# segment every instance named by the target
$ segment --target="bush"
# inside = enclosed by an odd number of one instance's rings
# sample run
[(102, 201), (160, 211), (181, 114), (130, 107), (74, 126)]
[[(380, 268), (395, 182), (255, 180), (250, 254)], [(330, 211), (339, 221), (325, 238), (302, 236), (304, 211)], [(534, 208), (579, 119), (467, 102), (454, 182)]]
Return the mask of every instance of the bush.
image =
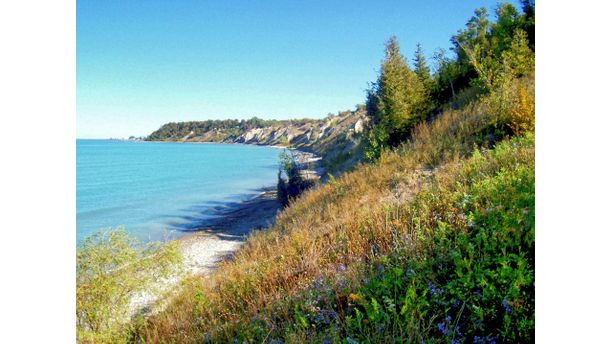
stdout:
[(515, 134), (520, 135), (529, 132), (533, 132), (535, 129), (535, 103), (534, 94), (529, 92), (519, 85), (516, 91), (516, 95), (513, 108), (509, 112), (509, 122), (508, 124)]
[(367, 162), (373, 162), (380, 157), (385, 147), (388, 147), (387, 142), (389, 135), (387, 130), (383, 127), (379, 125), (375, 125), (368, 130), (366, 134), (366, 140), (362, 141), (364, 148), (364, 156)]
[(281, 136), (279, 144), (282, 146), (289, 146), (290, 144), (290, 143), (287, 138), (286, 136)]
[[(284, 150), (280, 155), (280, 159), (281, 161), (278, 176), (277, 193), (277, 197), (279, 201), (283, 206), (287, 206), (291, 200), (299, 196), (300, 194), (314, 185), (314, 181), (304, 177), (301, 172), (302, 170), (300, 164), (297, 162), (296, 157), (293, 152), (287, 153)], [(287, 177), (283, 179), (283, 173)]]
[(77, 318), (77, 340), (84, 342), (114, 342), (127, 340), (128, 330), (122, 325), (130, 318), (129, 302), (136, 293), (143, 291), (155, 291), (153, 282), (177, 272), (181, 257), (178, 248), (178, 242), (141, 244), (122, 229), (98, 232), (86, 238), (77, 252), (76, 308)]

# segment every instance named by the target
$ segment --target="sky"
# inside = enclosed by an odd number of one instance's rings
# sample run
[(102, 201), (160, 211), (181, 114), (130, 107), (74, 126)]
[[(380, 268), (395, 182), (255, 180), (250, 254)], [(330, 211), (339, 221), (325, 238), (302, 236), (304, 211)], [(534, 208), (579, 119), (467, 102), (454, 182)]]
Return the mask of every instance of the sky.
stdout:
[[(411, 60), (416, 43), (421, 43), (430, 64), (432, 54), (437, 48), (450, 49), (450, 37), (463, 27), (477, 7), (486, 7), (492, 14), (496, 1), (474, 0), (406, 1), (262, 1), (149, 0), (77, 0), (77, 138), (97, 138), (146, 136), (166, 122), (231, 118), (246, 119), (255, 116), (267, 119), (320, 118), (330, 113), (352, 109), (364, 100), (369, 83), (375, 81), (384, 51), (384, 42), (392, 35), (397, 36), (403, 54)], [(520, 9), (519, 1), (510, 2)]]

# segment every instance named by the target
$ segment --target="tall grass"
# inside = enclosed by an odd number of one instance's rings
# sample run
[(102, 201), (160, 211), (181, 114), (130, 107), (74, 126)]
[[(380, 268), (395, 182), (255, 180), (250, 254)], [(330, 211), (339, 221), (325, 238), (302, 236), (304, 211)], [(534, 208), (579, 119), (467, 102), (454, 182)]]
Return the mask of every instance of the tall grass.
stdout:
[[(145, 342), (270, 342), (278, 339), (284, 342), (359, 341), (411, 341), (446, 342), (460, 339), (467, 342), (513, 340), (531, 340), (533, 327), (533, 249), (531, 235), (533, 229), (533, 137), (505, 142), (505, 138), (530, 131), (513, 125), (513, 121), (532, 122), (533, 79), (524, 79), (512, 83), (503, 93), (504, 101), (499, 101), (500, 94), (492, 93), (482, 97), (460, 110), (447, 110), (431, 123), (418, 125), (413, 134), (413, 140), (397, 150), (384, 152), (377, 164), (359, 166), (356, 170), (306, 192), (279, 215), (271, 228), (254, 233), (232, 259), (221, 264), (218, 270), (207, 278), (192, 278), (165, 311), (150, 318), (136, 329), (131, 340)], [(503, 141), (495, 150), (485, 151)]]

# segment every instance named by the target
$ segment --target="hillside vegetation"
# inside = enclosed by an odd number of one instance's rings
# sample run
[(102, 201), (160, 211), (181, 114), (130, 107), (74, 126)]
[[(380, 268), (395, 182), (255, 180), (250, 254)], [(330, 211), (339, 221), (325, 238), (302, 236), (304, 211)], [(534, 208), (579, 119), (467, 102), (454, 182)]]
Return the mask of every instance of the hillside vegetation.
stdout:
[[(308, 191), (280, 215), (272, 228), (254, 234), (232, 260), (221, 265), (216, 273), (206, 279), (196, 278), (186, 282), (184, 291), (165, 312), (146, 321), (138, 330), (135, 339), (147, 341), (189, 342), (207, 339), (212, 342), (259, 342), (279, 338), (286, 342), (337, 342), (353, 340), (360, 342), (446, 342), (454, 339), (469, 342), (487, 341), (528, 342), (534, 338), (534, 135), (502, 141), (488, 151), (495, 123), (502, 129), (510, 123), (510, 118), (487, 105), (488, 97), (461, 110), (448, 110), (430, 125), (420, 126), (412, 142), (393, 152), (385, 152), (376, 164), (366, 165), (314, 190)], [(525, 81), (514, 86), (532, 96), (532, 83)]]
[(421, 64), (423, 51), (417, 47), (413, 68), (408, 65), (395, 38), (388, 40), (378, 79), (368, 91), (365, 108), (369, 121), (355, 151), (362, 151), (365, 159), (348, 171), (304, 192), (277, 216), (274, 226), (253, 233), (231, 259), (225, 260), (213, 274), (188, 278), (165, 310), (148, 318), (134, 319), (122, 332), (130, 342), (203, 343), (521, 343), (534, 342), (535, 320), (535, 137), (535, 115), (533, 2), (523, 1), (523, 14), (507, 3), (496, 6), (496, 22), (490, 22), (485, 9), (478, 9), (465, 27), (452, 37), (456, 55), (453, 59), (437, 53), (437, 67), (433, 74)]

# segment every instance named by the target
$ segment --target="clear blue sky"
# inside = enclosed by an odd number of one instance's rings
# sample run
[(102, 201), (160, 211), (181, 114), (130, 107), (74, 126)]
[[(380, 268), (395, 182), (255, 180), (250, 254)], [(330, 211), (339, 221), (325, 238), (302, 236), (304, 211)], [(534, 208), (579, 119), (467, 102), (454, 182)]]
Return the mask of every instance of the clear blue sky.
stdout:
[[(350, 109), (363, 102), (368, 83), (375, 80), (378, 67), (383, 56), (383, 43), (392, 35), (397, 35), (403, 54), (411, 59), (416, 42), (421, 42), (429, 59), (436, 48), (449, 49), (451, 35), (464, 26), (477, 7), (487, 7), (491, 13), (496, 1), (475, 0), (413, 1), (194, 1), (77, 0), (77, 138), (98, 138), (139, 136), (148, 134), (166, 122), (175, 121), (257, 117), (283, 119), (301, 117), (320, 118), (331, 112)], [(518, 1), (510, 1), (519, 9)]]

